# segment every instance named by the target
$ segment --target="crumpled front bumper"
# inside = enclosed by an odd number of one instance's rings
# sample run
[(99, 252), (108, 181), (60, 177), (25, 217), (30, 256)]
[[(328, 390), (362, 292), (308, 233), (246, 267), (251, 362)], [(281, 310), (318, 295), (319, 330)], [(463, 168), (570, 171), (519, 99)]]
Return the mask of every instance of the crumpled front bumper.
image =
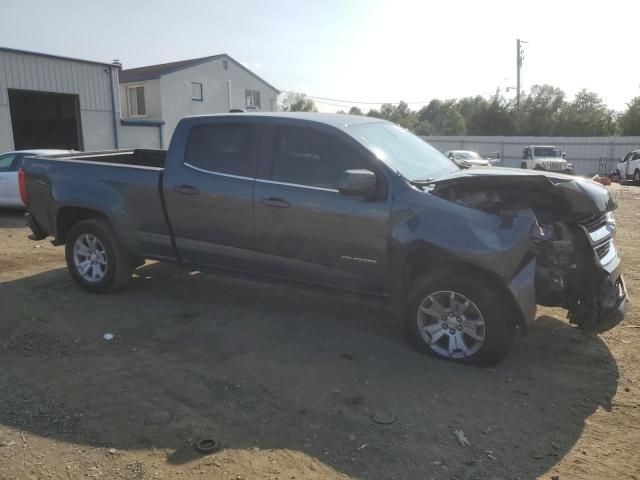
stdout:
[(602, 288), (602, 292), (598, 300), (598, 314), (592, 327), (593, 330), (599, 333), (607, 331), (615, 327), (624, 319), (629, 298), (624, 279), (621, 273), (616, 277), (609, 276)]

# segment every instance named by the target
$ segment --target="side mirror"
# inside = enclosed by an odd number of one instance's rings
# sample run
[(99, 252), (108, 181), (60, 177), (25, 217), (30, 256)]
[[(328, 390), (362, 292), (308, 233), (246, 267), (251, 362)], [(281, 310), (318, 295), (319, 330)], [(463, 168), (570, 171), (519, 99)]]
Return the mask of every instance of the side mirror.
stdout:
[(562, 157), (563, 159), (566, 158), (566, 152), (562, 152)]
[(338, 187), (339, 192), (344, 195), (368, 197), (375, 193), (376, 189), (376, 176), (374, 172), (364, 169), (355, 169), (353, 170), (348, 170), (343, 172), (339, 178)]

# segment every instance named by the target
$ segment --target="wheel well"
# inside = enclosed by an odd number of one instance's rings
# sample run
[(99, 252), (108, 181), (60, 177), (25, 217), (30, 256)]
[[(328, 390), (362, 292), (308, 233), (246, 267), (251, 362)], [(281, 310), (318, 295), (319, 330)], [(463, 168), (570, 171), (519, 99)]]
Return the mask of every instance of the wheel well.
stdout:
[(424, 274), (431, 276), (436, 276), (446, 270), (447, 274), (454, 272), (466, 276), (472, 276), (480, 279), (494, 292), (500, 295), (507, 303), (505, 306), (512, 314), (515, 319), (518, 326), (525, 327), (526, 325), (523, 316), (517, 303), (513, 295), (505, 285), (498, 275), (475, 265), (469, 263), (426, 251), (417, 250), (408, 256), (406, 264), (406, 281), (407, 291), (411, 291), (412, 286), (416, 278)]
[(56, 227), (56, 243), (61, 244), (65, 243), (67, 234), (74, 225), (81, 221), (94, 218), (107, 218), (105, 215), (98, 211), (86, 208), (78, 207), (62, 207), (58, 213)]

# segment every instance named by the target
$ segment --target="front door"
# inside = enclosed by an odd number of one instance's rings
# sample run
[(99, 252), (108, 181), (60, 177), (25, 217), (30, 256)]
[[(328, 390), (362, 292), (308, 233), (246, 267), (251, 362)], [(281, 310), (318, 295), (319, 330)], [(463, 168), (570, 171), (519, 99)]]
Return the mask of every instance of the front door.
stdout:
[(166, 207), (180, 257), (186, 262), (240, 270), (251, 269), (251, 251), (254, 247), (253, 202), (254, 174), (258, 127), (255, 123), (243, 121), (239, 117), (238, 121), (213, 121), (207, 124), (196, 125), (189, 131), (188, 138), (176, 141), (176, 146), (169, 151), (169, 157), (181, 160), (168, 163), (165, 175), (164, 192)]
[[(269, 141), (263, 148), (267, 153), (267, 169), (261, 161), (260, 175), (255, 184), (254, 203), (256, 239), (256, 250), (262, 253), (260, 265), (267, 268), (265, 273), (310, 283), (380, 293), (383, 289), (387, 265), (387, 239), (390, 204), (386, 194), (386, 180), (383, 173), (376, 171), (365, 150), (360, 150), (335, 133), (319, 128), (300, 127), (283, 124), (269, 129)], [(379, 194), (374, 200), (343, 195), (337, 190), (339, 177), (345, 170), (358, 168), (373, 170), (378, 177)]]

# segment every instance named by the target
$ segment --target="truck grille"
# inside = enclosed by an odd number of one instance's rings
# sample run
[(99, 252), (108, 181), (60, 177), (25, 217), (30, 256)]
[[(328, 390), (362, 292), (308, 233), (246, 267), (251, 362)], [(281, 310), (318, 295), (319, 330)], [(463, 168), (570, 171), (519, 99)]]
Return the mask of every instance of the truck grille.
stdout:
[(547, 168), (550, 170), (563, 170), (565, 169), (564, 164), (563, 162), (548, 162), (547, 164)]
[(606, 258), (611, 254), (615, 254), (615, 250), (613, 246), (613, 233), (607, 223), (607, 218), (606, 215), (586, 219), (580, 223), (587, 230), (591, 244), (596, 254), (603, 264), (611, 260), (610, 258)]

